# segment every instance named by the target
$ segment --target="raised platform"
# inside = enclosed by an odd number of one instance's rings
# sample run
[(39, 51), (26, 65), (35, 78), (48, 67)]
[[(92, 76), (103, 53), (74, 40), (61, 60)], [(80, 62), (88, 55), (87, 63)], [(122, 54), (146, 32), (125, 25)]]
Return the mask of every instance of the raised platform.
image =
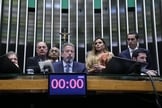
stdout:
[[(155, 93), (152, 86), (151, 82), (147, 79), (143, 79), (137, 80), (139, 78), (133, 79), (132, 79), (125, 77), (100, 76), (87, 76), (87, 85), (88, 91), (87, 96), (83, 97), (59, 97), (61, 98), (55, 97), (50, 97), (48, 94), (48, 81), (47, 76), (39, 75), (36, 75), (32, 76), (18, 76), (17, 78), (11, 79), (6, 79), (0, 80), (0, 95), (1, 103), (4, 103), (5, 107), (30, 108), (46, 108), (44, 107), (52, 108), (57, 106), (62, 107), (66, 106), (69, 107), (79, 107), (81, 108), (90, 106), (93, 107), (97, 107), (95, 106), (101, 107), (110, 106), (114, 108), (117, 107), (131, 108), (148, 107), (154, 108), (156, 107), (158, 108), (155, 99)], [(162, 83), (161, 79), (156, 79), (154, 82), (157, 91), (160, 95), (162, 91)], [(18, 101), (16, 102), (18, 103), (10, 104), (5, 104), (7, 102), (12, 101), (14, 100)], [(159, 95), (159, 101), (161, 102), (162, 97)]]
[[(132, 80), (123, 76), (121, 77), (100, 76), (99, 76), (87, 76), (87, 87), (88, 91), (98, 91), (115, 92), (152, 92), (153, 90), (153, 88), (150, 80), (146, 79), (142, 79), (138, 80), (138, 78), (136, 79), (132, 79)], [(22, 75), (24, 76), (19, 76), (15, 78), (9, 79), (4, 79), (0, 80), (0, 91), (3, 92), (7, 91), (8, 92), (47, 92), (48, 88), (48, 78), (47, 76), (39, 75), (32, 75), (28, 76)], [(162, 92), (162, 81), (159, 77), (159, 80), (154, 80), (154, 84), (156, 89), (158, 92)]]

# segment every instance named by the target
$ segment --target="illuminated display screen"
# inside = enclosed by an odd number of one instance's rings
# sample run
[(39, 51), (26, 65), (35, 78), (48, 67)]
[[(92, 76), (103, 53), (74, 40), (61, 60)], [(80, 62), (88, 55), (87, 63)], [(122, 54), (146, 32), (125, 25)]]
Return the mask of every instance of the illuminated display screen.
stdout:
[(55, 96), (64, 95), (84, 95), (84, 96), (86, 95), (87, 87), (87, 78), (85, 73), (51, 73), (53, 74), (49, 74), (48, 81), (48, 91), (50, 96), (52, 96), (57, 95)]

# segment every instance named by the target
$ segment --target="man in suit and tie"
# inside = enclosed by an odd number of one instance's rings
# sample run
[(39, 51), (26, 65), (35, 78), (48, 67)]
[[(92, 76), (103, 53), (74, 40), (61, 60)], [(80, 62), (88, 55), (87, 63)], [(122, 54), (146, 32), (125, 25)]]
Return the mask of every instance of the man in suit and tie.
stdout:
[(28, 73), (29, 68), (31, 71), (31, 68), (34, 73), (32, 74), (40, 74), (41, 72), (39, 65), (40, 60), (41, 61), (44, 61), (48, 59), (47, 56), (48, 51), (48, 47), (46, 43), (42, 41), (41, 41), (37, 43), (36, 47), (36, 51), (37, 55), (33, 57), (30, 57), (27, 59), (26, 68), (27, 75)]
[(128, 48), (122, 51), (119, 55), (119, 57), (127, 58), (128, 59), (132, 59), (132, 55), (133, 51), (139, 48), (139, 37), (137, 33), (129, 33), (127, 36), (127, 40)]
[[(137, 33), (130, 33), (128, 34), (127, 35), (127, 40), (128, 48), (124, 50), (120, 53), (119, 54), (118, 56), (124, 58), (128, 59), (132, 59), (132, 57), (133, 51), (137, 50), (139, 47), (139, 37)], [(147, 50), (148, 54), (147, 52), (148, 56), (147, 54), (148, 67), (151, 69), (154, 69), (156, 67), (153, 66), (151, 56), (149, 50)]]
[(75, 55), (75, 46), (71, 43), (64, 43), (64, 45), (62, 47), (62, 53), (61, 51), (62, 60), (57, 62), (55, 62), (53, 63), (54, 71), (54, 72), (59, 73), (87, 73), (87, 69), (84, 63), (82, 63), (74, 61)]

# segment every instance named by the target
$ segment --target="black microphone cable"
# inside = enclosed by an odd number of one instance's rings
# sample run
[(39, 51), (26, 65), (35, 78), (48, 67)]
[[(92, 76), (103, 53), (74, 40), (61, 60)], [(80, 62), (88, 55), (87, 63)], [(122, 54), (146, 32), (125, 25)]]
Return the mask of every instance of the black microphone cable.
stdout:
[(162, 108), (159, 101), (160, 101), (156, 88), (154, 84), (154, 82), (152, 76), (146, 72), (142, 72), (145, 74), (148, 76), (149, 76), (149, 78), (151, 82), (153, 89), (153, 91), (155, 95), (155, 101), (158, 108)]

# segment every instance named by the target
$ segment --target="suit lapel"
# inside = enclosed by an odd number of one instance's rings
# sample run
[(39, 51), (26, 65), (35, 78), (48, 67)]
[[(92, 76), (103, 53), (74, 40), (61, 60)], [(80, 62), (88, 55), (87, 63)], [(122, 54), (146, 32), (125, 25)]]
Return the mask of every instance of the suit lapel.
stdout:
[(61, 69), (60, 72), (63, 73), (64, 73), (64, 69), (63, 62), (60, 62), (59, 68)]
[(73, 66), (72, 70), (73, 72), (77, 72), (77, 67), (76, 69), (77, 65), (76, 62), (73, 62)]
[(127, 55), (130, 60), (131, 58), (131, 57), (129, 49), (127, 49)]

